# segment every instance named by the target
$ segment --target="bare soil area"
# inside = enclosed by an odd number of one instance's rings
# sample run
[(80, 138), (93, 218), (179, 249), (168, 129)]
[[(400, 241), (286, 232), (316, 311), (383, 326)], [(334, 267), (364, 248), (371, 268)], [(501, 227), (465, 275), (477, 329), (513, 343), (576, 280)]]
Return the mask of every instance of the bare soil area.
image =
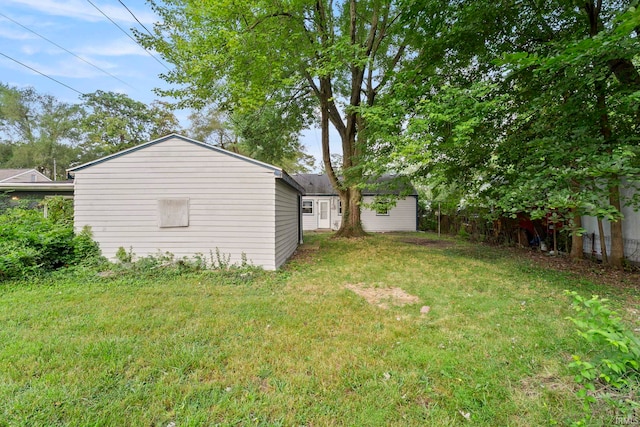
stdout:
[(442, 248), (450, 248), (456, 246), (454, 241), (443, 240), (424, 238), (404, 238), (399, 240), (404, 243), (416, 245), (420, 246), (424, 246)]
[(399, 287), (384, 288), (370, 287), (362, 283), (358, 284), (348, 284), (344, 287), (348, 289), (362, 297), (369, 303), (384, 309), (387, 309), (391, 306), (401, 306), (420, 303), (420, 299), (416, 296), (407, 293)]
[(529, 259), (535, 264), (545, 268), (571, 273), (579, 277), (588, 279), (596, 283), (600, 283), (618, 287), (640, 289), (640, 272), (637, 268), (624, 270), (613, 269), (596, 261), (587, 259), (581, 260), (572, 260), (567, 256), (551, 256), (542, 252), (523, 249), (519, 249), (518, 255)]

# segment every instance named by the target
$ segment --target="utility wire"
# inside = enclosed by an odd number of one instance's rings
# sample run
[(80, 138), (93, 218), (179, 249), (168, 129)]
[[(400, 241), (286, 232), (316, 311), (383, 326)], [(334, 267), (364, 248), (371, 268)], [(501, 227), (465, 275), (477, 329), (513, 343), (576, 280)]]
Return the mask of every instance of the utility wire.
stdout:
[(137, 40), (136, 40), (126, 31), (112, 19), (107, 15), (97, 6), (90, 0), (86, 0), (89, 3), (105, 17), (111, 22), (126, 35), (135, 43), (145, 50), (148, 54), (167, 70), (172, 71), (168, 67), (150, 52), (145, 48), (139, 44)]
[(40, 34), (0, 12), (0, 16), (5, 18), (26, 30), (45, 40), (50, 43), (86, 63), (98, 70), (108, 75), (126, 85), (133, 89), (137, 89), (114, 75), (94, 64), (86, 60), (44, 36)]
[(27, 68), (65, 87), (81, 95), (85, 95), (83, 92), (79, 91), (68, 85), (46, 74), (41, 72), (36, 69), (21, 62), (1, 52), (0, 51), (0, 55), (12, 61), (17, 63), (22, 66)]
[(153, 35), (149, 30), (136, 16), (125, 4), (122, 0), (118, 0), (119, 2), (129, 13), (138, 23), (140, 25), (144, 28), (149, 35), (153, 37)]

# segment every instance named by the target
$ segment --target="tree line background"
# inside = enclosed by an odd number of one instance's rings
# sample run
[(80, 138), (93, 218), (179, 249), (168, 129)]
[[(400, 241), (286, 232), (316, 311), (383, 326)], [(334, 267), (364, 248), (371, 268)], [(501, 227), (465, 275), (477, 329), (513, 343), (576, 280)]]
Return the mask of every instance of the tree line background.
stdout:
[[(363, 235), (360, 222), (361, 188), (378, 176), (392, 173), (422, 186), (427, 198), (458, 210), (472, 207), (487, 220), (522, 215), (561, 222), (571, 235), (571, 257), (582, 257), (581, 216), (597, 216), (603, 237), (603, 219), (611, 223), (611, 250), (602, 257), (616, 267), (624, 263), (621, 205), (639, 207), (640, 156), (640, 13), (637, 0), (462, 0), (294, 0), (279, 2), (263, 0), (211, 1), (171, 0), (150, 2), (160, 19), (151, 34), (136, 33), (139, 41), (175, 67), (163, 77), (171, 86), (160, 94), (175, 99), (175, 105), (196, 110), (187, 134), (295, 171), (307, 164), (299, 139), (300, 131), (314, 123), (322, 130), (323, 169), (339, 193), (344, 211), (339, 236)], [(83, 97), (79, 105), (67, 105), (36, 93), (3, 87), (1, 165), (32, 164), (49, 171), (54, 157), (63, 170), (67, 163), (91, 159), (150, 139), (178, 126), (167, 104), (139, 105), (121, 95), (98, 92)]]
[[(66, 180), (66, 168), (97, 159), (102, 157), (175, 132), (294, 171), (306, 171), (313, 166), (313, 158), (304, 153), (298, 137), (301, 129), (282, 126), (267, 129), (266, 123), (273, 111), (262, 111), (258, 118), (238, 115), (231, 116), (211, 108), (192, 112), (184, 129), (176, 117), (173, 106), (165, 102), (156, 101), (148, 105), (132, 99), (124, 94), (100, 91), (81, 96), (78, 103), (63, 102), (48, 94), (40, 93), (35, 88), (18, 88), (0, 83), (0, 168), (35, 168), (53, 180)], [(279, 144), (266, 144), (272, 140), (278, 140)]]

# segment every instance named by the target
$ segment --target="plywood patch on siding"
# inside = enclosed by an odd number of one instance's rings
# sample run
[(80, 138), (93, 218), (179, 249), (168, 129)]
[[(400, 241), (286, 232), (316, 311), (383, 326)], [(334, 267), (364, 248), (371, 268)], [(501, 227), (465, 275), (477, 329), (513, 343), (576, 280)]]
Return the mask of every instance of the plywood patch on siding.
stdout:
[(158, 225), (160, 228), (181, 227), (189, 227), (189, 198), (173, 198), (171, 199), (158, 199)]
[(369, 303), (384, 309), (387, 309), (391, 306), (401, 306), (420, 303), (420, 299), (416, 296), (407, 293), (402, 289), (397, 287), (387, 288), (368, 287), (362, 283), (357, 284), (349, 284), (345, 285), (345, 288), (357, 294), (365, 299)]

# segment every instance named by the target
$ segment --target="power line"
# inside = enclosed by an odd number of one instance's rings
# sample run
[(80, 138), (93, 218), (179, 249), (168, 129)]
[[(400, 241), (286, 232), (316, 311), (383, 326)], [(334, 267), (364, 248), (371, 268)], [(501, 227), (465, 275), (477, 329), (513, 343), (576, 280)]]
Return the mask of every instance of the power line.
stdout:
[(119, 2), (129, 13), (146, 31), (150, 36), (154, 36), (153, 35), (147, 28), (136, 16), (121, 0), (118, 0)]
[(81, 95), (85, 95), (83, 92), (79, 91), (68, 85), (46, 74), (41, 72), (36, 69), (21, 62), (1, 52), (0, 51), (0, 55), (14, 62), (18, 63), (18, 64), (35, 72), (73, 91)]
[(167, 66), (152, 54), (145, 48), (139, 44), (137, 40), (136, 40), (126, 31), (112, 19), (90, 0), (86, 0), (89, 3), (105, 17), (111, 22), (126, 35), (135, 43), (145, 50), (150, 56), (166, 69), (169, 71), (171, 71)]
[(126, 82), (114, 75), (94, 64), (86, 60), (53, 41), (20, 23), (0, 12), (0, 16), (5, 18), (26, 30), (45, 40), (50, 43), (86, 63), (98, 70), (108, 75), (133, 89), (137, 89)]

